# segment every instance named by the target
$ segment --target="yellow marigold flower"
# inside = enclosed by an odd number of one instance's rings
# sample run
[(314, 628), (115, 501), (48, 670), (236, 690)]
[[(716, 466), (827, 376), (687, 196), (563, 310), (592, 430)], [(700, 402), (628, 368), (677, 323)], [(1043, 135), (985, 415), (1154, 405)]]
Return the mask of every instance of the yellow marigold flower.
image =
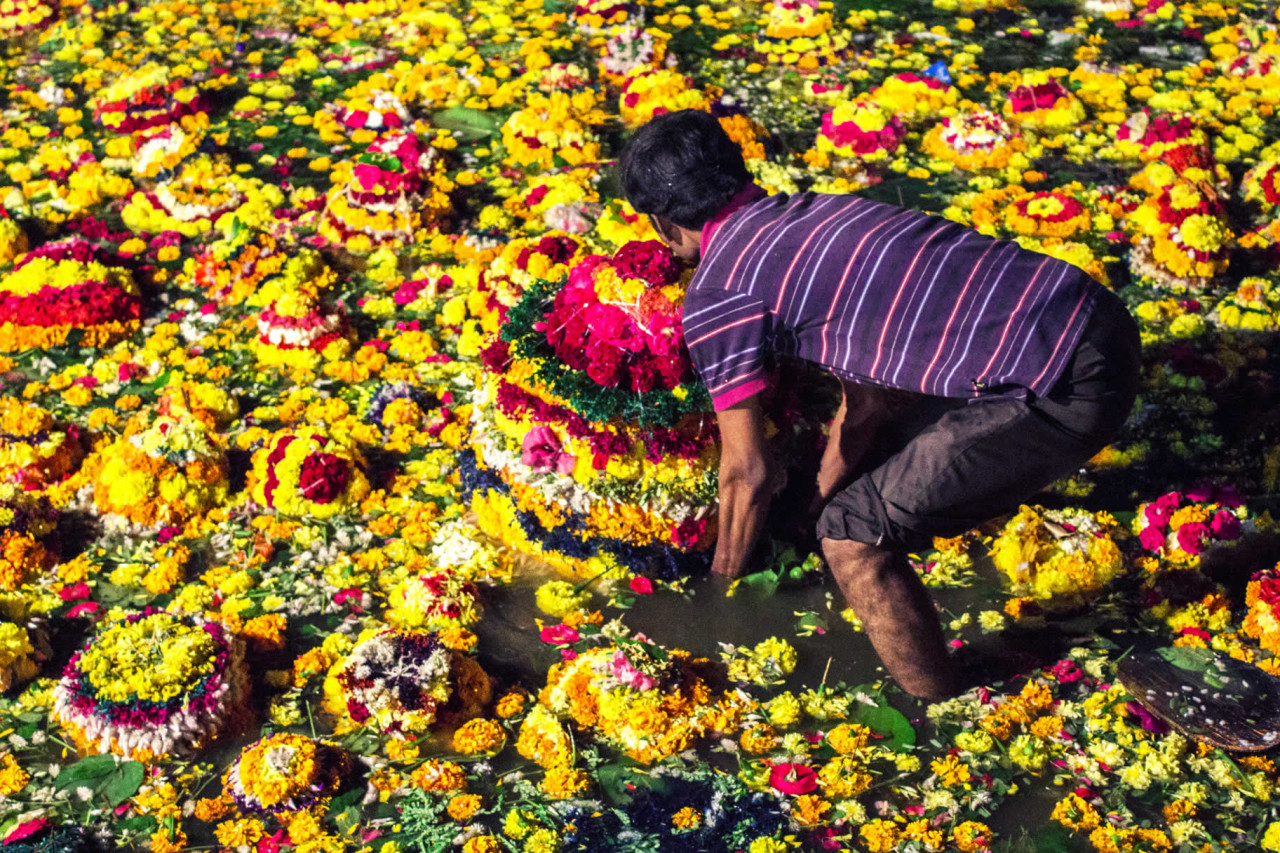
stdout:
[(226, 847), (235, 847), (254, 844), (265, 835), (264, 825), (261, 821), (254, 819), (239, 819), (220, 822), (215, 829), (215, 836), (219, 843)]
[(695, 829), (702, 824), (702, 813), (690, 807), (686, 806), (675, 813), (672, 817), (672, 824), (679, 829)]
[(792, 725), (799, 721), (801, 714), (800, 703), (791, 692), (783, 692), (776, 696), (767, 703), (766, 708), (771, 723), (778, 726), (787, 726)]
[(468, 820), (478, 811), (482, 804), (482, 798), (475, 794), (460, 794), (451, 798), (447, 806), (447, 811), (451, 818), (459, 822), (464, 822)]
[(448, 792), (465, 790), (467, 783), (466, 774), (462, 767), (455, 763), (432, 760), (425, 763), (413, 771), (410, 781), (416, 787), (429, 792)]
[(501, 725), (495, 721), (481, 718), (469, 721), (455, 732), (453, 738), (453, 746), (456, 751), (465, 755), (497, 752), (505, 744), (506, 736), (505, 731)]
[(522, 691), (514, 690), (504, 695), (495, 705), (494, 710), (495, 715), (502, 719), (508, 719), (517, 715), (523, 711), (527, 696)]
[(216, 798), (202, 798), (195, 801), (193, 816), (197, 819), (204, 822), (212, 822), (218, 820), (226, 814), (230, 805), (227, 799), (221, 796)]
[(901, 834), (898, 828), (892, 821), (881, 819), (876, 819), (862, 825), (859, 829), (859, 835), (862, 842), (870, 853), (889, 853), (897, 844)]
[(501, 853), (502, 849), (498, 840), (495, 836), (489, 835), (481, 835), (468, 839), (464, 844), (462, 848), (462, 853)]
[(952, 839), (958, 849), (966, 853), (988, 849), (992, 840), (992, 832), (986, 824), (975, 821), (966, 821), (953, 828)]
[(585, 771), (566, 766), (557, 766), (548, 770), (540, 786), (542, 791), (549, 797), (553, 799), (566, 799), (580, 795), (589, 789), (591, 782), (591, 776)]
[(827, 814), (831, 811), (832, 807), (830, 803), (821, 797), (812, 794), (798, 796), (793, 803), (791, 815), (801, 826), (815, 826), (825, 822)]
[(1080, 831), (1096, 828), (1100, 825), (1101, 817), (1093, 806), (1075, 793), (1071, 793), (1057, 803), (1050, 816), (1054, 820), (1066, 827), (1073, 830)]
[(971, 779), (971, 774), (968, 766), (954, 755), (947, 755), (944, 759), (931, 762), (931, 768), (938, 778), (939, 784), (945, 787), (960, 785), (966, 785)]
[(5, 754), (0, 761), (0, 795), (8, 796), (18, 792), (25, 788), (30, 778), (29, 774), (19, 766), (12, 754)]
[(743, 750), (752, 754), (764, 754), (774, 749), (779, 742), (774, 728), (766, 724), (759, 724), (750, 727), (744, 731), (740, 737), (740, 744)]

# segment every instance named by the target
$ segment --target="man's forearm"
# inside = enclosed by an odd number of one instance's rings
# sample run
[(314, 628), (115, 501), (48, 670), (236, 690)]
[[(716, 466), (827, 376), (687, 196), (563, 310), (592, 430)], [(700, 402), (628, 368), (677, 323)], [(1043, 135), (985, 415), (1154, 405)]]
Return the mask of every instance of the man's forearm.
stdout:
[(772, 496), (767, 478), (722, 476), (720, 491), (719, 528), (715, 555), (711, 570), (718, 575), (735, 578), (744, 571), (764, 528)]

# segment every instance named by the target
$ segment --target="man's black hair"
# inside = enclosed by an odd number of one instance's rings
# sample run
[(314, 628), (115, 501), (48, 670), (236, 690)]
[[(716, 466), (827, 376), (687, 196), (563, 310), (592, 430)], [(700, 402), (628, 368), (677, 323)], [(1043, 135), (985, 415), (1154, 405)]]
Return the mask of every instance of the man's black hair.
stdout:
[(638, 212), (663, 217), (684, 228), (699, 229), (752, 180), (739, 147), (728, 135), (717, 120), (708, 113), (696, 110), (683, 110), (657, 116), (635, 132), (621, 157), (620, 168), (622, 183), (629, 201)]

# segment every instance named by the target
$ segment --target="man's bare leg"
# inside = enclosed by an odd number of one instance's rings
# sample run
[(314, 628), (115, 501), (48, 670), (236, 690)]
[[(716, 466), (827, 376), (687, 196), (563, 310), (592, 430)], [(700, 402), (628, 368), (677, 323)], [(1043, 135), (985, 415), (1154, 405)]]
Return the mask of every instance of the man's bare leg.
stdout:
[(902, 556), (875, 546), (849, 540), (821, 539), (821, 545), (828, 564), (848, 603), (862, 622), (875, 650), (891, 676), (909, 693), (921, 699), (938, 700), (955, 694), (957, 682), (934, 605), (921, 582)]

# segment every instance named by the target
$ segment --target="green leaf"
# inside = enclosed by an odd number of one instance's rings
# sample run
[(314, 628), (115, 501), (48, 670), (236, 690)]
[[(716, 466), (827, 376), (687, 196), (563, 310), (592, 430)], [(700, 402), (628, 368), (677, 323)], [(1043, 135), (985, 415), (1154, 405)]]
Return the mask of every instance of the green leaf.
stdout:
[(771, 570), (766, 570), (742, 577), (739, 583), (763, 595), (772, 595), (778, 588), (782, 573)]
[(111, 773), (116, 768), (116, 757), (109, 755), (93, 755), (81, 759), (69, 767), (63, 769), (54, 782), (60, 788), (68, 788), (86, 785), (93, 787)]
[(670, 793), (671, 785), (666, 779), (652, 776), (636, 769), (636, 765), (628, 760), (600, 766), (595, 772), (602, 790), (610, 801), (617, 805), (624, 805), (631, 802), (638, 791), (647, 790), (660, 794)]
[(137, 792), (145, 778), (145, 767), (138, 761), (128, 761), (118, 765), (115, 770), (99, 788), (113, 808), (120, 805)]
[(1193, 673), (1203, 673), (1213, 661), (1216, 656), (1212, 650), (1192, 647), (1165, 647), (1157, 650), (1157, 654), (1176, 667)]
[(856, 703), (850, 721), (866, 726), (885, 739), (878, 744), (895, 751), (907, 752), (916, 742), (915, 732), (907, 718), (895, 709), (886, 705), (873, 706)]
[(364, 792), (360, 789), (356, 789), (333, 799), (330, 803), (327, 816), (332, 819), (340, 831), (344, 835), (353, 827), (359, 824), (361, 816), (360, 807)]
[(501, 129), (501, 123), (498, 117), (488, 112), (466, 107), (452, 107), (433, 114), (432, 122), (435, 126), (449, 130), (466, 142), (473, 142), (493, 136)]
[(154, 816), (149, 815), (145, 815), (114, 822), (111, 827), (118, 832), (127, 832), (134, 831), (143, 832), (149, 834), (157, 829), (159, 824)]

